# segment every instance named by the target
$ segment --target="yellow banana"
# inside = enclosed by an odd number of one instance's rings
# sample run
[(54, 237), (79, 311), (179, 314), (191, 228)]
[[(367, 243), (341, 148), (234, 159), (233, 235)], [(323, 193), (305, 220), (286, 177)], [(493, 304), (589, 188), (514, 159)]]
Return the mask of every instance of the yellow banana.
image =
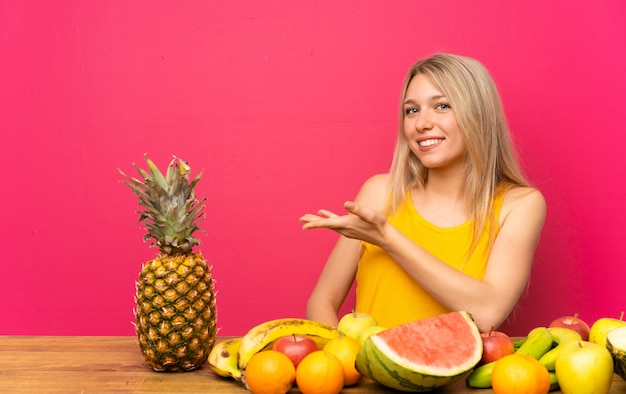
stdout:
[(284, 318), (269, 321), (261, 324), (253, 328), (242, 337), (238, 353), (238, 364), (239, 370), (243, 371), (251, 357), (258, 352), (268, 347), (274, 341), (283, 336), (297, 334), (310, 336), (315, 339), (317, 336), (318, 345), (322, 345), (329, 340), (340, 336), (340, 332), (336, 327), (306, 319), (296, 318)]
[[(317, 344), (320, 350), (324, 348), (324, 347), (329, 341), (333, 337), (324, 336), (320, 336), (312, 334), (306, 334), (306, 336), (307, 336), (314, 340)], [(342, 335), (341, 334), (340, 332), (337, 336), (338, 336)]]
[(466, 381), (468, 386), (472, 388), (477, 388), (482, 389), (487, 388), (491, 388), (492, 386), (491, 378), (494, 366), (497, 361), (494, 361), (483, 365), (477, 368), (467, 377)]
[(540, 357), (539, 361), (550, 371), (554, 371), (556, 360), (563, 348), (565, 344), (575, 341), (581, 341), (582, 339), (579, 333), (570, 329), (559, 327), (551, 327), (547, 329), (552, 333), (553, 340), (557, 345)]
[(522, 345), (514, 352), (517, 354), (523, 354), (528, 355), (538, 360), (552, 348), (553, 340), (551, 332), (545, 327), (536, 327), (530, 331)]
[(227, 377), (231, 377), (238, 380), (241, 379), (241, 372), (238, 366), (238, 354), (242, 338), (240, 337), (234, 338), (222, 341), (214, 345), (208, 357), (208, 364), (213, 371), (220, 376)]

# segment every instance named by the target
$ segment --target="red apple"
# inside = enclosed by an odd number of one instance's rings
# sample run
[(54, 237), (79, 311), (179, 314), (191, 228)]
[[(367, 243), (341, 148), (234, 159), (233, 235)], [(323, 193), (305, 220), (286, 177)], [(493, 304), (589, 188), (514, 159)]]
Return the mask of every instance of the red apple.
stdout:
[(490, 330), (489, 332), (481, 334), (483, 345), (483, 353), (480, 364), (486, 364), (497, 360), (507, 355), (514, 353), (514, 346), (512, 341), (508, 335), (499, 331)]
[(590, 326), (583, 320), (578, 317), (578, 312), (572, 316), (563, 316), (554, 320), (550, 323), (549, 327), (560, 327), (570, 329), (579, 333), (583, 341), (588, 341), (589, 337), (590, 330)]
[(302, 359), (311, 352), (321, 350), (314, 340), (306, 336), (293, 334), (282, 337), (277, 340), (272, 347), (272, 349), (280, 352), (286, 355), (291, 360), (296, 368)]

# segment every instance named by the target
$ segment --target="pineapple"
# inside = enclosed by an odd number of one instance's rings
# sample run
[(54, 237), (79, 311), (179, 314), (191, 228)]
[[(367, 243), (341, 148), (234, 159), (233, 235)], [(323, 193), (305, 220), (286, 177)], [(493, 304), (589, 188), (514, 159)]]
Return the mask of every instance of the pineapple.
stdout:
[(150, 240), (151, 247), (158, 246), (159, 252), (155, 259), (143, 265), (136, 287), (135, 329), (144, 359), (155, 371), (190, 371), (198, 368), (206, 361), (215, 341), (216, 330), (216, 311), (214, 285), (210, 270), (201, 254), (192, 250), (200, 241), (192, 235), (201, 229), (197, 226), (204, 217), (204, 199), (198, 200), (195, 196), (194, 188), (200, 179), (202, 172), (189, 183), (190, 167), (182, 160), (174, 156), (164, 176), (150, 159), (145, 155), (150, 173), (133, 164), (143, 180), (131, 177), (118, 169), (125, 178), (121, 181), (130, 187), (137, 196), (143, 211), (137, 211), (146, 232), (144, 241)]

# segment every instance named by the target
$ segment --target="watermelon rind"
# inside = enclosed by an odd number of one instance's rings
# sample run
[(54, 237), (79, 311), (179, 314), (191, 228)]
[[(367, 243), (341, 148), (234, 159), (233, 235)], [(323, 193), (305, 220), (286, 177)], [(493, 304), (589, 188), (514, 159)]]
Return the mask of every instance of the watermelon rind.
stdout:
[[(458, 316), (453, 317), (452, 313), (460, 315), (465, 323), (458, 330), (469, 330), (473, 343), (461, 345), (471, 348), (471, 354), (460, 362), (444, 367), (435, 363), (419, 365), (412, 361), (401, 356), (387, 345), (381, 334), (372, 335), (363, 343), (356, 360), (356, 368), (363, 375), (378, 382), (383, 385), (397, 390), (409, 392), (427, 392), (453, 383), (460, 379), (478, 364), (482, 355), (482, 340), (478, 329), (468, 312), (458, 311), (432, 318), (422, 320), (421, 324), (430, 324), (429, 319), (435, 319), (439, 320), (453, 318), (458, 320)], [(454, 342), (453, 332), (443, 334), (451, 337), (444, 338), (429, 338), (424, 340), (440, 341), (441, 340)]]

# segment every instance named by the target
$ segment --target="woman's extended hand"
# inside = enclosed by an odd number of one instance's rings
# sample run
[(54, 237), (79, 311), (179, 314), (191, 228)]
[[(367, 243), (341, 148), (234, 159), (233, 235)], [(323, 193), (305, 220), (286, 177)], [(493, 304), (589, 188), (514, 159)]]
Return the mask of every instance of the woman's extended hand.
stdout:
[(304, 223), (303, 230), (319, 228), (325, 228), (333, 230), (346, 237), (356, 239), (380, 246), (390, 226), (385, 215), (382, 213), (368, 208), (362, 207), (351, 201), (344, 203), (344, 207), (349, 214), (340, 216), (330, 211), (322, 209), (316, 214), (307, 214), (301, 217), (300, 221)]

